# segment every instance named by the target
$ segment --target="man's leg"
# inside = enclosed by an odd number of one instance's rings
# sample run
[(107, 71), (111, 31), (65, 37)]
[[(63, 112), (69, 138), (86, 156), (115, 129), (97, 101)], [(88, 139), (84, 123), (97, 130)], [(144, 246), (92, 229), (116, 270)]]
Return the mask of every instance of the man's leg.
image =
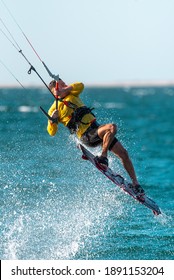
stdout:
[(139, 184), (137, 179), (133, 165), (131, 160), (126, 149), (122, 146), (122, 145), (119, 141), (115, 143), (111, 150), (115, 155), (119, 157), (122, 162), (125, 169), (129, 175), (132, 181), (132, 183), (134, 186)]
[(101, 155), (104, 157), (107, 157), (107, 152), (108, 154), (109, 147), (112, 142), (117, 131), (117, 128), (115, 124), (105, 124), (107, 125), (103, 125), (98, 128), (98, 135), (103, 141), (102, 147), (102, 151)]
[(115, 135), (117, 131), (117, 128), (115, 124), (109, 124), (101, 126), (98, 129), (98, 135), (102, 140), (103, 138), (102, 156), (107, 157), (107, 153), (109, 148), (116, 156), (120, 158), (125, 169), (130, 177), (132, 181), (132, 185), (136, 187), (135, 188), (134, 190), (142, 195), (144, 195), (144, 191), (141, 187), (138, 182), (134, 168), (131, 160), (129, 156), (127, 151), (117, 139), (115, 138), (116, 141), (113, 142)]

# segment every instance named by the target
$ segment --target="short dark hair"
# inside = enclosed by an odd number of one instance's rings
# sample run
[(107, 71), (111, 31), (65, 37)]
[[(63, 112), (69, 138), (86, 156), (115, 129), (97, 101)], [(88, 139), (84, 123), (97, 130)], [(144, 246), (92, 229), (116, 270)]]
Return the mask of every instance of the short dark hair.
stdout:
[(52, 80), (49, 84), (48, 86), (51, 91), (53, 88), (55, 88), (56, 84), (56, 81), (54, 80)]

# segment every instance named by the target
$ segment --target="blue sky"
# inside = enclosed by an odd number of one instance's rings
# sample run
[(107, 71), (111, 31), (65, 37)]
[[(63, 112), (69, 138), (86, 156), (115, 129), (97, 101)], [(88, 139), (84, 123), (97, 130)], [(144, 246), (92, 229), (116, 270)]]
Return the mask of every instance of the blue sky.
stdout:
[[(68, 83), (76, 81), (82, 81), (86, 84), (111, 84), (123, 82), (151, 81), (174, 80), (174, 37), (173, 33), (174, 27), (174, 0), (48, 0), (32, 0), (28, 1), (18, 0), (3, 0), (30, 41), (41, 58), (54, 74), (59, 74)], [(23, 85), (41, 85), (41, 82), (34, 72), (30, 75), (27, 74), (29, 67), (25, 60), (0, 32), (0, 59), (10, 70)], [(0, 0), (0, 18), (4, 21), (25, 55), (43, 78), (48, 83), (50, 79), (42, 64), (36, 56)], [(9, 84), (15, 85), (17, 82), (0, 62), (0, 85)], [(0, 22), (0, 29), (4, 30), (1, 20)]]

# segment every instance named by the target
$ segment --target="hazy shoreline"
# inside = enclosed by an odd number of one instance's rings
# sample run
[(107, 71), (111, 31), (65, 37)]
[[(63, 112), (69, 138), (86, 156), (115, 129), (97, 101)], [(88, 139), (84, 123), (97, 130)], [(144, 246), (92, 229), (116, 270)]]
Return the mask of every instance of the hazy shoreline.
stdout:
[[(125, 88), (134, 87), (172, 87), (174, 86), (174, 82), (173, 80), (171, 81), (134, 81), (109, 83), (85, 83), (85, 87), (100, 87), (105, 88), (105, 87), (109, 88), (120, 87), (127, 87)], [(7, 88), (22, 88), (20, 85), (16, 84), (0, 84), (0, 89)], [(26, 88), (45, 88), (45, 86), (43, 85), (36, 84), (32, 85), (30, 84), (24, 85), (26, 84), (22, 85)]]

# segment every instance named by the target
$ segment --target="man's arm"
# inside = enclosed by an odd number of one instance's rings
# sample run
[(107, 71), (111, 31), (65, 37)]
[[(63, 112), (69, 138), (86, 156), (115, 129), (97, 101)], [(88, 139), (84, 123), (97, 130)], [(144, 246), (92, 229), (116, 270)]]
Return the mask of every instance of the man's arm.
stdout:
[(57, 118), (57, 122), (54, 122), (50, 120), (48, 120), (47, 130), (50, 136), (54, 136), (56, 133), (58, 129), (58, 112), (56, 109), (55, 101), (49, 110), (48, 113), (53, 119), (54, 117), (55, 121)]
[(84, 87), (84, 84), (79, 82), (77, 82), (72, 84), (71, 84), (67, 86), (68, 85), (61, 85), (61, 83), (59, 83), (59, 87), (58, 90), (54, 89), (54, 94), (56, 98), (58, 96), (59, 98), (63, 98), (70, 94), (75, 95), (73, 96), (77, 96), (83, 91)]
[(73, 88), (72, 85), (68, 85), (70, 86), (62, 87), (60, 87), (60, 85), (58, 90), (55, 90), (55, 96), (59, 96), (59, 98), (63, 98), (70, 94), (70, 92), (71, 92)]

